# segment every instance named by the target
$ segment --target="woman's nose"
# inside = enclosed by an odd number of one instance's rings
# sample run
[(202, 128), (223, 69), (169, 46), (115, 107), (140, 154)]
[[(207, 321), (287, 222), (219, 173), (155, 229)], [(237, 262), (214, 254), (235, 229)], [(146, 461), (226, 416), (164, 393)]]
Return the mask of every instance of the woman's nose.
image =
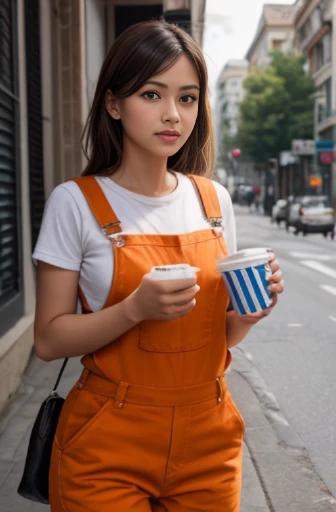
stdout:
[(175, 102), (173, 102), (168, 105), (167, 105), (164, 113), (162, 117), (163, 118), (163, 122), (167, 122), (176, 123), (180, 121), (180, 116), (175, 104)]

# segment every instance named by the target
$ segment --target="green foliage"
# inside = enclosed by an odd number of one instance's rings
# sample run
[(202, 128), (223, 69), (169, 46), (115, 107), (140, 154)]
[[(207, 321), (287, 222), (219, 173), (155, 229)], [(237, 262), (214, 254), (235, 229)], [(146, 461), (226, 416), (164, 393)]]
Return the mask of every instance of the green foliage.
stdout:
[(240, 116), (239, 129), (237, 137), (237, 144), (245, 154), (249, 154), (256, 163), (263, 163), (269, 158), (277, 157), (282, 150), (290, 150), (292, 139), (313, 138), (313, 121), (314, 103), (313, 94), (315, 90), (313, 81), (304, 71), (304, 57), (300, 55), (284, 55), (279, 52), (271, 52), (271, 65), (263, 69), (256, 69), (249, 74), (244, 83), (246, 94), (240, 106)]

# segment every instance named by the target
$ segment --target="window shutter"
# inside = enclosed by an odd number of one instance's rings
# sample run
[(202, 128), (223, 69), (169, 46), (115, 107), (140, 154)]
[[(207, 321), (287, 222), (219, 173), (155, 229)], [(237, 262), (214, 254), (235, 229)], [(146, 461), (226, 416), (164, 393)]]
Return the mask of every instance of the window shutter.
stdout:
[(0, 307), (12, 299), (20, 291), (19, 272), (20, 267), (18, 242), (19, 238), (17, 193), (18, 187), (18, 172), (16, 119), (18, 107), (18, 99), (15, 95), (15, 86), (13, 62), (13, 16), (11, 0), (0, 0)]
[(25, 26), (26, 48), (27, 88), (28, 122), (29, 171), (30, 193), (31, 226), (32, 234), (32, 252), (34, 248), (38, 237), (42, 219), (45, 201), (44, 195), (43, 154), (42, 99), (41, 98), (41, 74), (40, 51), (40, 23), (39, 0), (30, 0), (25, 2)]

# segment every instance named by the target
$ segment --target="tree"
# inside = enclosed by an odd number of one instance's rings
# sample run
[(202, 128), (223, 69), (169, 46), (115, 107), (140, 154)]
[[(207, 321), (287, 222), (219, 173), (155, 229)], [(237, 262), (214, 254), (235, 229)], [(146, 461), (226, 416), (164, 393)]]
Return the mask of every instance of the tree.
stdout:
[(280, 152), (291, 148), (292, 139), (313, 138), (313, 121), (314, 103), (313, 94), (315, 90), (313, 81), (304, 71), (304, 57), (300, 55), (284, 55), (279, 52), (271, 52), (271, 65), (264, 69), (252, 71), (244, 82), (246, 93), (245, 97), (240, 106), (240, 119), (237, 140), (243, 152), (249, 154), (256, 163), (264, 163), (270, 158), (277, 157)]

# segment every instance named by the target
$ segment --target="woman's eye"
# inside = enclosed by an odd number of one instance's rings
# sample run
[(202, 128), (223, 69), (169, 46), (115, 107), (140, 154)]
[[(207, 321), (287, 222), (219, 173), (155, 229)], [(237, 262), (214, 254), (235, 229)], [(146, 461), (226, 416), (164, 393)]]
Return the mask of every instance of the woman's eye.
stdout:
[(141, 95), (147, 99), (152, 100), (160, 98), (158, 94), (157, 93), (153, 91), (148, 91), (150, 92), (146, 92)]
[(182, 96), (180, 101), (184, 103), (191, 103), (197, 100), (196, 99), (193, 95), (185, 95), (183, 96)]

